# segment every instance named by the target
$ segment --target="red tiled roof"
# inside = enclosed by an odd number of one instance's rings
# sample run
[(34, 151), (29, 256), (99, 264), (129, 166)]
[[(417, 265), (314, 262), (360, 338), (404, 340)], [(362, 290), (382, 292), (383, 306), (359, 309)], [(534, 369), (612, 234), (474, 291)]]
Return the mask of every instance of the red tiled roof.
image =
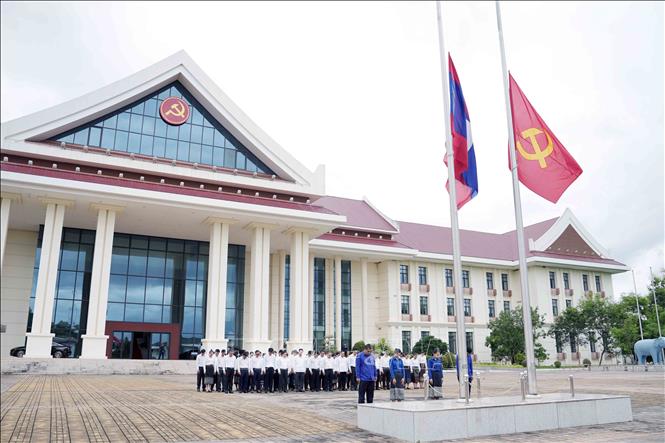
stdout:
[(378, 231), (391, 233), (395, 232), (395, 228), (388, 220), (369, 205), (366, 201), (353, 199), (329, 196), (323, 196), (314, 201), (314, 203), (347, 217), (347, 223), (343, 226), (348, 226), (369, 229), (374, 231)]

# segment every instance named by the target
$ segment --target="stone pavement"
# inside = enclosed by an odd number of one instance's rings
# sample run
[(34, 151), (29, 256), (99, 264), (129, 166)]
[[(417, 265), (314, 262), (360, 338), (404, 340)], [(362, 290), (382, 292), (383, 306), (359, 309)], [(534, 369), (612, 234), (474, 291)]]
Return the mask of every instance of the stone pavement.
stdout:
[[(0, 412), (0, 442), (33, 442), (200, 441), (205, 440), (281, 442), (307, 441), (312, 442), (370, 442), (397, 441), (356, 429), (356, 392), (267, 394), (243, 394), (197, 393), (194, 388), (195, 376), (77, 375), (17, 375), (3, 376)], [(628, 394), (632, 397), (634, 422), (532, 433), (506, 435), (465, 441), (559, 441), (622, 442), (626, 441), (661, 442), (665, 439), (665, 380), (663, 372), (597, 372), (560, 370), (556, 371), (538, 371), (539, 391), (544, 392), (568, 391), (568, 375), (574, 373), (576, 392)], [(519, 394), (518, 372), (507, 370), (481, 371), (481, 395)], [(454, 374), (446, 373), (444, 380), (444, 391), (447, 397), (455, 395)], [(422, 399), (423, 390), (408, 390), (407, 400)], [(388, 391), (377, 391), (376, 401), (388, 401)]]

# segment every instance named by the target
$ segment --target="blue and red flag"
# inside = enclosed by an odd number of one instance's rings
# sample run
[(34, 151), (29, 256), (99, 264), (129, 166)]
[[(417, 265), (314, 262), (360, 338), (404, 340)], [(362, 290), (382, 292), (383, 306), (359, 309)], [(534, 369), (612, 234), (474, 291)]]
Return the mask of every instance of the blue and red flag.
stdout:
[[(459, 79), (451, 57), (449, 56), (449, 76), (451, 124), (453, 156), (454, 161), (457, 207), (459, 209), (478, 194), (478, 184), (475, 154), (471, 131), (470, 119)], [(445, 186), (448, 190), (449, 183)]]

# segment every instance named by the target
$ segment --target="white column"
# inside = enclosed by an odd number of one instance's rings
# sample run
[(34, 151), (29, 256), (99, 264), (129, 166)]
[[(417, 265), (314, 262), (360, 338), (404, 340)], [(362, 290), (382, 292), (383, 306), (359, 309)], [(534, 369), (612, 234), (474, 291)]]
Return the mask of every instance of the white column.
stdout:
[(278, 331), (279, 329), (277, 346), (281, 349), (283, 348), (285, 344), (284, 340), (285, 332), (285, 318), (286, 302), (285, 298), (286, 292), (286, 251), (281, 250), (278, 255), (279, 257), (279, 311), (278, 316), (279, 320)]
[(4, 260), (5, 251), (8, 229), (10, 209), (12, 200), (20, 203), (21, 199), (20, 194), (1, 193), (0, 223), (0, 269), (1, 271)]
[(88, 311), (86, 334), (82, 336), (82, 352), (80, 358), (90, 358), (105, 359), (108, 336), (105, 333), (106, 316), (114, 234), (116, 214), (122, 211), (123, 207), (93, 204), (90, 209), (97, 210), (97, 225), (95, 239)]
[(270, 287), (269, 304), (270, 308), (269, 323), (269, 339), (273, 348), (278, 348), (279, 344), (279, 323), (280, 318), (279, 311), (280, 302), (279, 295), (280, 294), (279, 287), (280, 268), (279, 259), (279, 253), (274, 253), (270, 255)]
[(342, 326), (341, 301), (341, 257), (335, 257), (334, 263), (335, 271), (335, 345), (337, 350), (341, 351)]
[(294, 229), (287, 231), (291, 236), (290, 273), (290, 299), (291, 303), (290, 318), (290, 338), (287, 344), (288, 350), (302, 348), (306, 351), (312, 349), (312, 340), (309, 325), (311, 321), (310, 313), (311, 307), (311, 302), (308, 285), (309, 275), (309, 233)]
[(368, 264), (366, 258), (361, 258), (360, 262), (361, 266), (361, 316), (362, 320), (361, 331), (361, 340), (368, 342), (368, 296)]
[(51, 327), (59, 261), (61, 240), (64, 221), (65, 207), (73, 205), (73, 201), (49, 199), (41, 199), (42, 203), (46, 204), (46, 213), (36, 289), (36, 295), (31, 332), (26, 334), (27, 338), (25, 358), (51, 358), (51, 350), (52, 338)]
[(206, 350), (213, 349), (226, 349), (229, 343), (225, 337), (226, 306), (227, 294), (227, 275), (228, 259), (229, 227), (235, 221), (210, 217), (203, 222), (210, 225), (210, 233), (208, 271), (208, 280), (206, 300), (206, 320), (205, 337), (202, 341), (202, 345)]
[(247, 228), (251, 230), (251, 253), (249, 309), (249, 324), (245, 334), (245, 348), (251, 351), (258, 349), (265, 353), (270, 345), (269, 334), (269, 297), (270, 233), (271, 225), (250, 224)]
[(324, 303), (325, 307), (325, 338), (334, 338), (334, 295), (334, 275), (333, 268), (334, 260), (329, 259), (325, 259), (325, 299)]

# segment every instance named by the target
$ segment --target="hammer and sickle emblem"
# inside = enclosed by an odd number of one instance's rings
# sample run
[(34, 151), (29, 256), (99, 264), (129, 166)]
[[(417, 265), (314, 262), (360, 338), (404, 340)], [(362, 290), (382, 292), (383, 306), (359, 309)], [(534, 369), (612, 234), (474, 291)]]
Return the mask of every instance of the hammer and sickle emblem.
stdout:
[(173, 115), (177, 117), (184, 117), (185, 113), (185, 107), (180, 103), (176, 102), (176, 103), (171, 104), (170, 109), (165, 112), (166, 115)]
[[(540, 168), (546, 168), (547, 164), (545, 160), (553, 152), (553, 143), (549, 134), (545, 131), (535, 128), (529, 128), (521, 133), (522, 138), (529, 140), (534, 152), (528, 152), (524, 149), (519, 140), (517, 142), (517, 148), (520, 154), (527, 160), (538, 160)], [(547, 147), (542, 151), (535, 136), (544, 133), (547, 139)]]

